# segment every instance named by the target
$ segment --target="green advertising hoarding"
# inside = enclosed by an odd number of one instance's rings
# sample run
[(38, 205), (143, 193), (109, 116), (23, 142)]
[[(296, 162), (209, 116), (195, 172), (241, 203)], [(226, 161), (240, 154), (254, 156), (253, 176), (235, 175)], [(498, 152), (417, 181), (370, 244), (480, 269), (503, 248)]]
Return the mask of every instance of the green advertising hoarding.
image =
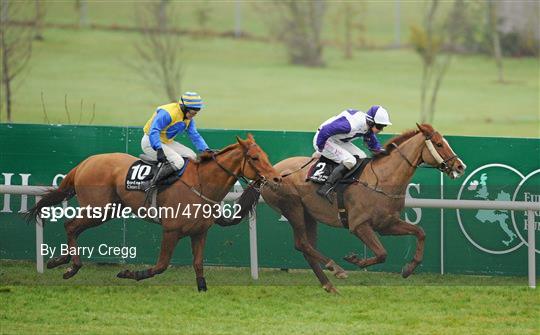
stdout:
[[(427, 235), (424, 261), (417, 271), (459, 273), (522, 275), (527, 273), (525, 213), (500, 210), (466, 210), (406, 208), (401, 215), (408, 222), (422, 226)], [(418, 168), (408, 188), (409, 195), (415, 198), (540, 201), (540, 139), (491, 138), (446, 136), (454, 150), (468, 166), (466, 174), (460, 179), (452, 180), (435, 169)], [(141, 153), (140, 144), (142, 129), (131, 127), (59, 126), (37, 125), (4, 125), (0, 126), (0, 184), (15, 185), (57, 185), (69, 170), (90, 155), (111, 152), (126, 152), (136, 156)], [(135, 259), (94, 255), (91, 260), (102, 262), (127, 262), (151, 264), (157, 260), (161, 238), (161, 226), (137, 219), (117, 220), (85, 231), (79, 239), (79, 245), (96, 247), (100, 245), (138, 247)], [(260, 267), (305, 268), (307, 264), (301, 254), (295, 250), (290, 226), (280, 215), (262, 203), (257, 209), (257, 228), (259, 263)], [(0, 257), (4, 259), (35, 259), (35, 230), (33, 225), (25, 223), (20, 213), (35, 204), (34, 196), (0, 195)], [(249, 266), (249, 236), (247, 222), (239, 225), (225, 228), (217, 226), (211, 228), (205, 250), (205, 263), (232, 266)], [(312, 154), (312, 132), (251, 131), (255, 138), (274, 163), (291, 156)], [(318, 249), (350, 270), (354, 268), (340, 259), (351, 251), (361, 256), (370, 255), (363, 243), (346, 230), (319, 225)], [(381, 237), (382, 242), (388, 252), (387, 262), (370, 268), (374, 270), (396, 272), (413, 257), (416, 241), (414, 237)], [(220, 148), (234, 142), (236, 136), (246, 137), (247, 130), (200, 130), (210, 147)], [(44, 243), (57, 246), (66, 241), (62, 222), (50, 222), (44, 228)], [(172, 264), (191, 264), (190, 242), (186, 239), (179, 242), (174, 254)], [(537, 237), (540, 213), (535, 214)], [(180, 143), (189, 144), (185, 138), (179, 138)], [(384, 141), (390, 137), (386, 135), (380, 138)], [(77, 205), (73, 199), (70, 204)]]

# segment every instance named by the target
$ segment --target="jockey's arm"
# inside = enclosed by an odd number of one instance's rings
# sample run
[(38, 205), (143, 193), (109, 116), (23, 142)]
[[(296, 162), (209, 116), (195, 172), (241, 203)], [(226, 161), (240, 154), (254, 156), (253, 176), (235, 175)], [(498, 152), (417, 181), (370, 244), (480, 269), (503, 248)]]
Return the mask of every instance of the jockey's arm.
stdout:
[(171, 123), (172, 120), (169, 114), (164, 109), (159, 109), (156, 116), (155, 116), (150, 128), (148, 136), (149, 136), (150, 143), (152, 147), (156, 151), (162, 147), (160, 137), (160, 132)]
[(324, 147), (327, 140), (332, 136), (339, 134), (345, 134), (351, 132), (351, 126), (348, 120), (344, 117), (341, 117), (323, 126), (319, 131), (316, 142), (318, 150), (322, 151)]
[(187, 132), (190, 139), (198, 151), (204, 151), (210, 148), (208, 146), (207, 144), (203, 138), (198, 132), (196, 128), (195, 122), (196, 121), (192, 119), (188, 127)]
[(376, 136), (373, 132), (370, 132), (364, 136), (364, 143), (368, 146), (369, 150), (375, 153), (381, 152), (383, 149), (379, 141)]

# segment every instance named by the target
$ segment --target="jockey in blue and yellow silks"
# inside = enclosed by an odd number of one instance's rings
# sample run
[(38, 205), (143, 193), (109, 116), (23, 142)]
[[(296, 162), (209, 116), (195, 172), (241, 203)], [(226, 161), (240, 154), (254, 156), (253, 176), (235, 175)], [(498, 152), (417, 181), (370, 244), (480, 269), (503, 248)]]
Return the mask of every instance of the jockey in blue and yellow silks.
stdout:
[(196, 159), (196, 154), (189, 148), (175, 141), (174, 138), (178, 135), (186, 131), (191, 141), (198, 151), (210, 150), (208, 146), (196, 128), (194, 117), (203, 107), (203, 103), (201, 98), (197, 93), (191, 92), (187, 92), (182, 95), (180, 101), (160, 106), (148, 121), (144, 127), (144, 135), (141, 141), (141, 146), (144, 153), (162, 163), (169, 162), (173, 164), (164, 164), (154, 179), (154, 184), (172, 173), (182, 169), (185, 163), (183, 157), (187, 157), (191, 159)]

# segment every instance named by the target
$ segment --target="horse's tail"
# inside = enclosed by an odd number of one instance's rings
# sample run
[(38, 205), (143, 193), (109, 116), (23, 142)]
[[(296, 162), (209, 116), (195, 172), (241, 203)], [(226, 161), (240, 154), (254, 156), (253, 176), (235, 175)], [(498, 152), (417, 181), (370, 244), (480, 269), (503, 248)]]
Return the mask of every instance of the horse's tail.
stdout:
[(240, 206), (240, 210), (235, 217), (231, 218), (220, 217), (214, 222), (221, 226), (229, 226), (238, 224), (250, 213), (254, 212), (259, 199), (261, 194), (260, 191), (260, 182), (256, 182), (249, 185), (243, 192), (239, 198), (236, 204)]
[(25, 213), (25, 217), (28, 223), (36, 220), (41, 211), (43, 207), (48, 207), (59, 204), (63, 201), (71, 199), (76, 193), (74, 185), (74, 179), (78, 166), (76, 166), (65, 176), (60, 185), (57, 189), (52, 190), (43, 195), (41, 199), (29, 210)]

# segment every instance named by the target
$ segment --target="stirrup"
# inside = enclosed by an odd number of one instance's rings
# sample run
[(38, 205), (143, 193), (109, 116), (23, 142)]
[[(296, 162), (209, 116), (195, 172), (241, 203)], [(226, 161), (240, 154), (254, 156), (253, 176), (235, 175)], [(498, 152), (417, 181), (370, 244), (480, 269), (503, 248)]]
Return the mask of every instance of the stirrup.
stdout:
[(331, 194), (333, 190), (334, 190), (336, 185), (332, 185), (329, 189), (324, 192), (325, 193), (320, 192), (321, 190), (325, 185), (321, 186), (316, 192), (319, 196), (326, 198), (331, 204), (333, 203), (331, 199)]

